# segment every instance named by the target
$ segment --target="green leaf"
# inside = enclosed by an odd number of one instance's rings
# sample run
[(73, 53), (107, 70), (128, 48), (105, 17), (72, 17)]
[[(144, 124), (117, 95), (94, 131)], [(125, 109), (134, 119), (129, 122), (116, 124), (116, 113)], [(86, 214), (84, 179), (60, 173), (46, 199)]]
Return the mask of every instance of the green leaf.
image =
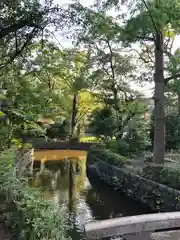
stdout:
[(6, 115), (4, 112), (0, 111), (0, 117), (2, 117)]

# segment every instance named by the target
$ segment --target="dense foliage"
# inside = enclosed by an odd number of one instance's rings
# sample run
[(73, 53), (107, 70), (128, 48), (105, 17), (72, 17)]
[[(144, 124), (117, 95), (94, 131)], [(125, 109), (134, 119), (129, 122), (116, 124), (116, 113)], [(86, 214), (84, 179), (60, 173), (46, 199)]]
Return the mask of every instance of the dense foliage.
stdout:
[[(165, 121), (164, 112), (170, 116), (176, 109), (179, 113), (180, 98), (178, 81), (179, 77), (179, 49), (174, 49), (173, 41), (179, 32), (179, 22), (177, 17), (180, 11), (178, 1), (163, 1), (156, 3), (156, 1), (143, 1), (137, 0), (133, 3), (129, 0), (119, 5), (118, 1), (100, 1), (91, 7), (76, 3), (70, 4), (68, 8), (59, 6), (48, 0), (43, 5), (36, 1), (26, 1), (22, 0), (13, 5), (8, 1), (1, 4), (2, 17), (0, 21), (2, 26), (0, 36), (1, 40), (0, 47), (2, 55), (0, 66), (1, 93), (0, 97), (1, 107), (1, 148), (10, 146), (12, 138), (18, 138), (25, 135), (30, 137), (43, 135), (47, 132), (47, 138), (69, 138), (82, 135), (91, 128), (93, 134), (99, 137), (108, 138), (126, 141), (135, 151), (143, 145), (143, 141), (148, 142), (148, 124), (140, 118), (146, 113), (149, 99), (144, 100), (144, 95), (134, 88), (139, 86), (138, 82), (151, 81), (152, 71), (154, 69), (155, 96), (154, 100), (155, 112), (153, 126), (154, 130), (154, 160), (163, 162), (164, 142), (168, 143), (168, 139), (164, 141), (164, 125)], [(65, 128), (60, 127), (55, 130), (53, 126), (34, 127), (39, 118), (47, 118), (58, 123), (68, 122)], [(70, 47), (64, 48), (56, 39), (55, 29), (65, 40), (69, 39)], [(112, 116), (100, 121), (98, 119), (106, 108), (110, 110)], [(157, 87), (159, 79), (162, 84), (161, 88)], [(141, 124), (131, 124), (140, 120)], [(163, 64), (163, 55), (167, 56)], [(124, 14), (121, 9), (126, 9)], [(137, 47), (133, 46), (136, 41)], [(28, 128), (31, 133), (27, 133)], [(166, 134), (171, 134), (168, 130)]]
[(154, 171), (153, 167), (149, 166), (145, 168), (144, 168), (142, 176), (150, 180), (158, 182), (167, 186), (175, 189), (180, 190), (180, 173), (179, 166), (173, 167), (165, 167), (159, 170), (157, 176), (156, 174), (156, 178), (154, 175)]
[[(14, 141), (27, 141), (36, 138), (43, 138), (47, 141), (52, 139), (77, 141), (86, 135), (99, 140), (108, 148), (124, 156), (131, 156), (149, 148), (151, 140), (153, 153), (153, 161), (158, 164), (164, 165), (164, 150), (179, 149), (180, 143), (179, 121), (180, 107), (180, 87), (179, 83), (180, 73), (180, 52), (178, 44), (174, 44), (180, 31), (180, 6), (178, 0), (138, 0), (116, 1), (112, 0), (92, 1), (92, 7), (78, 0), (67, 6), (61, 6), (50, 0), (41, 1), (37, 0), (21, 0), (11, 1), (7, 0), (0, 3), (0, 125), (0, 151), (10, 148)], [(26, 194), (21, 192), (16, 181), (13, 195), (19, 194), (16, 208), (18, 220), (22, 215), (23, 205), (30, 209), (34, 200), (29, 198), (29, 191), (24, 184), (20, 185)], [(34, 219), (43, 218), (38, 210), (35, 215), (33, 207), (32, 215), (24, 216), (25, 222), (17, 221), (16, 224), (22, 224), (26, 230), (24, 235), (28, 240)], [(107, 163), (113, 162), (119, 166), (123, 165), (125, 158), (108, 152), (106, 158), (100, 148), (100, 153)], [(145, 96), (144, 92), (140, 91), (140, 86), (153, 81), (154, 85), (154, 96)], [(33, 237), (37, 239), (43, 239), (44, 235), (49, 230), (45, 223), (46, 228), (44, 233), (39, 230), (41, 235)], [(12, 183), (10, 178), (8, 178), (7, 189)], [(149, 106), (150, 100), (154, 101), (153, 107)], [(55, 228), (59, 221), (53, 220)], [(54, 228), (54, 234), (59, 234)], [(48, 211), (42, 214), (47, 215)], [(2, 173), (4, 169), (2, 164)]]
[(43, 200), (42, 195), (37, 190), (33, 189), (28, 186), (28, 180), (24, 179), (18, 179), (14, 174), (13, 162), (15, 157), (15, 152), (14, 148), (13, 150), (4, 151), (0, 156), (0, 162), (1, 166), (0, 170), (1, 200), (2, 202), (2, 195), (6, 196), (6, 210), (5, 214), (7, 218), (8, 223), (12, 229), (13, 234), (20, 239), (27, 239), (31, 240), (38, 239), (53, 239), (51, 240), (60, 239), (66, 239), (66, 227), (65, 216), (61, 209), (56, 209), (53, 203), (54, 202)]
[(88, 153), (87, 160), (89, 165), (90, 164), (94, 164), (98, 161), (103, 159), (103, 161), (109, 164), (112, 164), (116, 166), (123, 167), (124, 164), (128, 162), (128, 158), (127, 158), (124, 156), (119, 155), (108, 150), (103, 147), (98, 147), (94, 146), (92, 147), (91, 147)]

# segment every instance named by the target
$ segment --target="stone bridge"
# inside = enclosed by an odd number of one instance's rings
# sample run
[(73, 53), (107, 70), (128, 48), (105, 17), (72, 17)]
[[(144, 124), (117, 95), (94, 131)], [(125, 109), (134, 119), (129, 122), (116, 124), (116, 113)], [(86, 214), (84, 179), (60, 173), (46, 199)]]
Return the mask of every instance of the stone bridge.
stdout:
[(73, 142), (70, 143), (68, 142), (53, 141), (51, 142), (41, 141), (37, 142), (36, 141), (32, 142), (32, 144), (33, 147), (36, 151), (41, 150), (59, 150), (64, 149), (75, 150), (79, 150), (88, 151), (91, 146), (93, 145), (97, 145), (96, 143), (82, 142), (83, 143)]
[(73, 143), (56, 141), (48, 142), (38, 141), (40, 142), (33, 142), (31, 143), (34, 149), (34, 155), (33, 168), (37, 168), (41, 171), (43, 171), (45, 167), (45, 163), (52, 161), (50, 162), (62, 160), (69, 158), (74, 158), (83, 159), (85, 158), (89, 149), (94, 143), (79, 143), (75, 142)]
[(90, 222), (85, 225), (86, 239), (88, 240), (103, 239), (128, 240), (180, 240), (180, 225), (180, 212), (170, 212), (168, 213), (161, 213), (142, 215), (127, 217), (117, 218), (99, 221)]

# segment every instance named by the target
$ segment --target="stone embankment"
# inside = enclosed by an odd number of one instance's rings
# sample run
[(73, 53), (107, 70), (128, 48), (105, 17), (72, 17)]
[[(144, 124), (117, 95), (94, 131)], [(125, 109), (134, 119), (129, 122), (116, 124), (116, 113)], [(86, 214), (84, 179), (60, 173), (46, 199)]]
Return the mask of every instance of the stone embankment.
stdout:
[[(103, 149), (99, 149), (99, 154), (98, 149), (93, 147), (89, 150), (87, 158), (87, 174), (93, 174), (97, 176), (106, 183), (115, 189), (122, 192), (126, 195), (143, 204), (147, 204), (153, 211), (167, 212), (168, 211), (180, 211), (180, 191), (171, 188), (156, 182), (151, 181), (136, 174), (131, 173), (120, 167), (116, 167), (117, 164), (112, 165), (117, 162), (117, 155), (109, 154), (108, 152), (108, 163), (106, 160), (106, 151), (102, 154)], [(110, 156), (112, 164), (109, 165), (110, 159), (109, 161)]]

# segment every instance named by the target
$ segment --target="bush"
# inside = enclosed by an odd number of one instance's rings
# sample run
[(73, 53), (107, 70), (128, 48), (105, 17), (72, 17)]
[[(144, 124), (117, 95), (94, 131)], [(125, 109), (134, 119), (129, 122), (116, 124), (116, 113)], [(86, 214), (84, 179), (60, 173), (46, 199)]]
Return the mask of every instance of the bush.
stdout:
[(45, 138), (46, 133), (45, 129), (42, 128), (42, 127), (35, 123), (27, 124), (23, 123), (25, 124), (23, 124), (19, 126), (14, 130), (14, 134), (13, 134), (15, 138), (18, 138), (23, 140), (24, 142), (24, 140), (32, 138), (36, 138), (40, 137)]
[(49, 126), (49, 128), (47, 128), (46, 133), (47, 137), (51, 138), (54, 139), (52, 138), (57, 138), (63, 140), (65, 140), (69, 134), (69, 125), (68, 121), (64, 120), (63, 122), (58, 122)]
[[(158, 169), (156, 168), (151, 166), (147, 166), (149, 167), (144, 168), (143, 173), (143, 177), (148, 178), (150, 180), (155, 181), (170, 187), (175, 189), (180, 190), (180, 169), (178, 166), (177, 168), (167, 167), (160, 168)], [(156, 169), (158, 170), (158, 175), (157, 173), (155, 177), (154, 175), (154, 172)]]
[[(180, 146), (180, 116), (177, 114), (173, 114), (175, 115), (170, 115), (166, 116), (165, 121), (165, 139), (165, 144), (166, 150), (177, 150)], [(152, 121), (150, 135), (151, 140), (151, 144), (153, 147), (154, 139), (154, 117), (153, 115)]]
[(6, 214), (7, 218), (7, 222), (10, 226), (18, 239), (27, 240), (63, 240), (67, 239), (66, 236), (66, 224), (64, 214), (61, 210), (57, 210), (53, 204), (53, 202), (44, 200), (41, 195), (38, 191), (28, 186), (28, 179), (18, 179), (16, 178), (12, 167), (13, 163), (12, 161), (15, 156), (15, 152), (12, 150), (3, 152), (0, 156), (0, 161), (1, 165), (0, 172), (0, 188), (1, 194), (6, 195), (6, 202), (8, 205), (8, 210)]
[(102, 139), (106, 140), (113, 137), (117, 127), (115, 113), (113, 110), (108, 107), (106, 107), (102, 109), (95, 109), (95, 110), (91, 115), (89, 121), (90, 119), (90, 123), (88, 127), (89, 131), (90, 132), (95, 136), (98, 138), (102, 138)]
[(166, 149), (169, 150), (174, 149), (178, 149), (180, 146), (180, 116), (178, 115), (171, 115), (166, 117)]
[(112, 151), (112, 152), (117, 153), (123, 156), (127, 156), (130, 155), (130, 151), (128, 143), (125, 140), (121, 139), (119, 140), (114, 140), (106, 141), (106, 147)]
[(120, 167), (123, 167), (124, 163), (128, 161), (128, 160), (129, 159), (124, 156), (119, 155), (110, 151), (110, 150), (105, 149), (102, 147), (98, 146), (92, 146), (89, 150), (88, 154), (87, 159), (88, 164), (92, 164), (99, 160), (106, 162), (106, 163)]
[(137, 140), (131, 141), (133, 140), (127, 137), (125, 139), (115, 140), (106, 141), (106, 145), (111, 151), (119, 154), (123, 156), (132, 156), (137, 154), (143, 151), (148, 145), (148, 143), (146, 142), (140, 141), (136, 139)]

